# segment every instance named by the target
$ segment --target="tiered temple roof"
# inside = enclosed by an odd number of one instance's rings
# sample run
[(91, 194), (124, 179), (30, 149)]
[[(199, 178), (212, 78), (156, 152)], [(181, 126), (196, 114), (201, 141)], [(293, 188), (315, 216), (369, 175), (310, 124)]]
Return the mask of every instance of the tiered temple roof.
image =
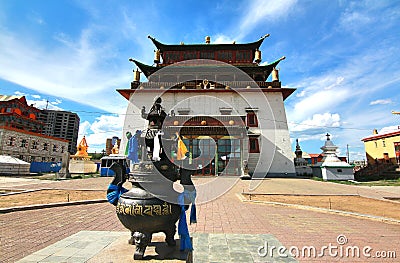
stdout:
[[(118, 90), (122, 95), (128, 99), (133, 90), (152, 90), (167, 87), (185, 92), (201, 89), (229, 90), (225, 87), (246, 89), (253, 87), (255, 82), (258, 87), (268, 92), (282, 92), (284, 100), (295, 91), (294, 89), (282, 88), (276, 68), (280, 61), (284, 60), (285, 56), (277, 59), (270, 63), (264, 65), (260, 65), (261, 59), (261, 52), (259, 49), (265, 38), (269, 36), (269, 34), (262, 37), (255, 42), (240, 44), (233, 43), (229, 44), (210, 44), (209, 37), (206, 37), (206, 43), (202, 44), (164, 44), (152, 37), (148, 36), (157, 49), (155, 53), (154, 65), (147, 65), (134, 59), (128, 59), (132, 62), (135, 63), (138, 69), (145, 75), (149, 82), (145, 83), (140, 82), (139, 71), (136, 71), (134, 80), (131, 84), (131, 90)], [(169, 65), (173, 65), (174, 69), (185, 69), (181, 71), (174, 70), (182, 74), (179, 76), (172, 71), (165, 71)], [(248, 79), (239, 76), (241, 71), (247, 74)], [(206, 61), (220, 61), (219, 63), (208, 65)], [(238, 69), (236, 77), (232, 70), (232, 65)], [(211, 84), (206, 87), (202, 84), (205, 79)], [(207, 74), (210, 76), (210, 70), (212, 70), (212, 78), (206, 78)], [(272, 81), (267, 81), (272, 72)], [(197, 60), (197, 64), (190, 62)], [(203, 61), (199, 63), (199, 59)]]

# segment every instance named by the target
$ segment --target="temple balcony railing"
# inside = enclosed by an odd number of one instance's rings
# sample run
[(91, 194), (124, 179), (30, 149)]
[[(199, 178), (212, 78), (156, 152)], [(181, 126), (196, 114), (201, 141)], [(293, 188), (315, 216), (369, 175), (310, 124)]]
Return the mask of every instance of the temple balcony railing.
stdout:
[(131, 89), (193, 89), (224, 89), (231, 88), (235, 89), (252, 88), (281, 88), (281, 82), (277, 81), (272, 82), (258, 81), (219, 81), (217, 82), (205, 80), (197, 80), (195, 81), (188, 81), (179, 83), (175, 82), (166, 81), (154, 82), (131, 82)]

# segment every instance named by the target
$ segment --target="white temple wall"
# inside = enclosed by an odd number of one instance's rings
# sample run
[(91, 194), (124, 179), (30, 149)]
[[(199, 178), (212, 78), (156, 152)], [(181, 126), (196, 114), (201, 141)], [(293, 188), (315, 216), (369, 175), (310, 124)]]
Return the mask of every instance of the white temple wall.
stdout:
[(321, 167), (322, 172), (322, 176), (323, 180), (327, 181), (328, 180), (354, 180), (354, 176), (353, 167)]
[[(127, 114), (125, 120), (120, 152), (124, 154), (127, 142), (126, 133), (129, 130), (133, 135), (137, 129), (142, 129), (146, 128), (147, 124), (145, 120), (141, 118), (141, 110), (142, 106), (146, 106), (146, 112), (149, 111), (156, 97), (162, 95), (162, 105), (168, 115), (173, 108), (176, 115), (179, 115), (179, 110), (186, 109), (190, 110), (188, 115), (221, 115), (220, 108), (232, 108), (231, 115), (246, 115), (247, 113), (245, 109), (250, 107), (254, 109), (257, 114), (259, 128), (250, 127), (249, 131), (260, 134), (259, 138), (260, 154), (250, 154), (249, 167), (250, 171), (257, 175), (257, 177), (294, 176), (295, 172), (291, 149), (290, 140), (282, 95), (280, 92), (267, 92), (264, 97), (261, 92), (244, 92), (240, 95), (234, 92), (217, 92), (210, 90), (191, 92), (167, 92), (160, 90), (156, 90), (153, 92), (140, 92), (132, 95), (127, 110)], [(251, 160), (255, 160), (257, 156), (259, 156), (257, 165)]]

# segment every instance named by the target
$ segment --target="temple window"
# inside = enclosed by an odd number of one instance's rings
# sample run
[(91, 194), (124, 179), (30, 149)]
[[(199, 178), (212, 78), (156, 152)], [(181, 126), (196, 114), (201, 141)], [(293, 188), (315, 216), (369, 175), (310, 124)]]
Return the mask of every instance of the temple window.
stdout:
[(46, 151), (48, 150), (48, 145), (49, 144), (45, 143), (43, 145), (43, 150)]
[(197, 52), (195, 51), (188, 52), (190, 51), (183, 53), (183, 56), (184, 60), (196, 59), (197, 57)]
[(258, 127), (258, 123), (257, 116), (255, 112), (248, 112), (247, 115), (247, 126), (252, 127)]
[(259, 145), (258, 138), (249, 138), (249, 153), (258, 153), (260, 152), (259, 147)]
[(180, 60), (180, 52), (176, 52), (172, 51), (173, 52), (165, 52), (163, 58), (166, 62), (167, 63), (172, 63), (177, 61)]
[(232, 59), (232, 52), (228, 51), (218, 51), (217, 55), (217, 59), (219, 60), (226, 61), (231, 61)]
[(209, 51), (201, 51), (200, 54), (200, 59), (214, 59), (215, 54), (213, 53), (215, 52)]
[(236, 54), (236, 61), (249, 61), (251, 60), (251, 56), (250, 51), (244, 50), (242, 51), (237, 51)]
[(53, 147), (53, 152), (57, 152), (57, 145), (54, 144)]
[(386, 145), (385, 140), (382, 140), (382, 146), (385, 147), (386, 147)]

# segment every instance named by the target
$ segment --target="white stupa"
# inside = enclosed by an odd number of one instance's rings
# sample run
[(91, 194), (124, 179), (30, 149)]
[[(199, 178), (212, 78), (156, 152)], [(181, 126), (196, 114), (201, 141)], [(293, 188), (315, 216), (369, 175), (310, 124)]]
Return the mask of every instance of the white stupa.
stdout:
[(337, 157), (336, 152), (338, 146), (334, 145), (330, 138), (330, 134), (326, 133), (327, 139), (324, 145), (319, 149), (323, 150), (322, 157), (323, 155), (323, 159), (314, 166), (312, 166), (313, 174), (314, 176), (322, 178), (324, 180), (354, 180), (354, 175), (353, 166), (346, 162), (342, 161)]

